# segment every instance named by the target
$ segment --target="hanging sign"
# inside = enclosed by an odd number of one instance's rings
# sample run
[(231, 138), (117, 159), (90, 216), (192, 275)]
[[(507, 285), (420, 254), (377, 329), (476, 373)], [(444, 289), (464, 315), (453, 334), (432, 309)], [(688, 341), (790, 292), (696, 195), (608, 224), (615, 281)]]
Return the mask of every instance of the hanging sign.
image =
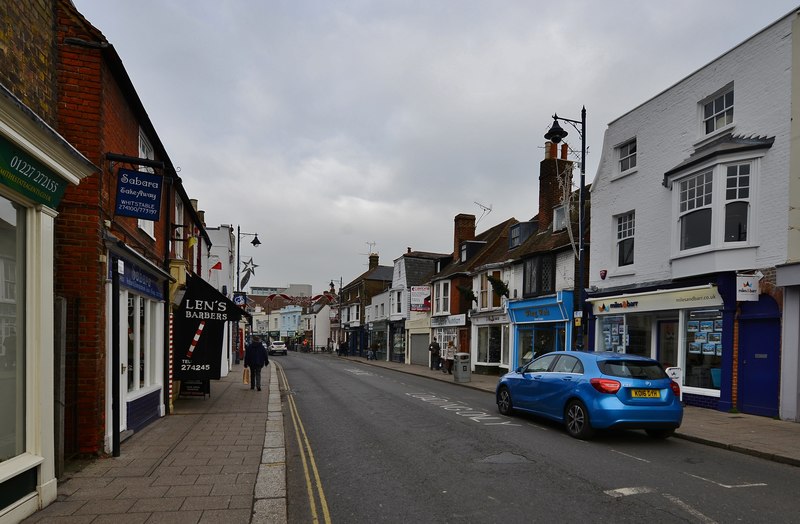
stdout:
[(759, 285), (760, 277), (757, 275), (737, 275), (736, 280), (737, 285), (736, 290), (736, 301), (759, 301)]
[(186, 291), (175, 315), (175, 378), (181, 380), (204, 380), (220, 378), (225, 323), (229, 321), (238, 321), (244, 313), (241, 309), (209, 284), (196, 275), (190, 275), (187, 279)]
[(162, 177), (154, 174), (119, 168), (118, 174), (115, 215), (126, 216), (147, 220), (158, 221), (160, 217)]
[(0, 183), (37, 202), (52, 208), (56, 208), (62, 197), (66, 187), (67, 182), (7, 140), (0, 138)]

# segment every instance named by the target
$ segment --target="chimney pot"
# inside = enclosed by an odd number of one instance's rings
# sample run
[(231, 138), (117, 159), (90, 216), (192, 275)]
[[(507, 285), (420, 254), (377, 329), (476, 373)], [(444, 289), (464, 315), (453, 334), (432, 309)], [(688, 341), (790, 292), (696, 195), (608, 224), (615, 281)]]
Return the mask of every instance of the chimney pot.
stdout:
[(547, 141), (545, 145), (545, 159), (556, 158), (557, 154), (557, 144), (553, 143), (554, 142)]
[(563, 160), (566, 160), (567, 159), (568, 151), (568, 146), (566, 143), (562, 143), (561, 148), (561, 156)]

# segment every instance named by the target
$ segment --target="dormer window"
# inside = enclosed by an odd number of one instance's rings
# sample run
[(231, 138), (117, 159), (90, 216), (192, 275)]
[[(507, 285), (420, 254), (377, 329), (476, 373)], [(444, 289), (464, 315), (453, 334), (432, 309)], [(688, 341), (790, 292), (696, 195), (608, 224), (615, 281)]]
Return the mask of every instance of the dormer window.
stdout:
[(510, 246), (511, 248), (519, 246), (521, 243), (521, 230), (520, 223), (510, 228)]
[(555, 208), (553, 218), (553, 231), (558, 231), (567, 228), (567, 216), (568, 206), (565, 204)]
[(463, 262), (461, 263), (466, 262), (467, 258), (467, 244), (465, 243), (461, 245), (460, 261)]

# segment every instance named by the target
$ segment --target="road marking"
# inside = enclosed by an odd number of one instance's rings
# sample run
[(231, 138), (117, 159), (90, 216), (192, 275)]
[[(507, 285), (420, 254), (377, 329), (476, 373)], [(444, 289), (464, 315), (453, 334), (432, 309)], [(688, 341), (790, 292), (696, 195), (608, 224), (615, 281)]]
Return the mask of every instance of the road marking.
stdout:
[(468, 418), (475, 422), (490, 426), (495, 425), (522, 426), (509, 420), (504, 421), (504, 417), (493, 415), (481, 410), (477, 410), (465, 404), (429, 393), (406, 393), (406, 395), (421, 401), (431, 404), (460, 416)]
[(353, 368), (346, 368), (345, 371), (349, 372), (355, 375), (366, 375), (371, 376), (374, 374), (373, 373), (359, 369)]
[(628, 488), (619, 488), (617, 489), (604, 491), (604, 493), (610, 496), (617, 498), (634, 495), (649, 493), (653, 492), (655, 490), (653, 488), (645, 487), (630, 487)]
[[(316, 489), (319, 499), (323, 522), (329, 524), (332, 522), (322, 484), (316, 464), (313, 452), (298, 411), (293, 396), (287, 396), (290, 412), (295, 430), (295, 433), (303, 467), (306, 483), (307, 491), (313, 523), (317, 523), (320, 521), (317, 513), (317, 506), (314, 495), (314, 489)], [(283, 372), (283, 381), (288, 391), (288, 379)], [(314, 481), (312, 483), (309, 467), (313, 473)]]
[(625, 453), (612, 449), (611, 451), (626, 457), (631, 458), (635, 460), (647, 463), (651, 463), (648, 460), (641, 458)]
[(765, 483), (754, 483), (734, 485), (729, 485), (723, 484), (719, 482), (696, 475), (688, 473), (685, 473), (690, 476), (719, 486), (727, 489), (740, 488), (761, 487), (768, 485)]
[(708, 524), (716, 524), (716, 521), (706, 516), (699, 511), (695, 509), (677, 497), (666, 493), (662, 495), (688, 513), (702, 521)]

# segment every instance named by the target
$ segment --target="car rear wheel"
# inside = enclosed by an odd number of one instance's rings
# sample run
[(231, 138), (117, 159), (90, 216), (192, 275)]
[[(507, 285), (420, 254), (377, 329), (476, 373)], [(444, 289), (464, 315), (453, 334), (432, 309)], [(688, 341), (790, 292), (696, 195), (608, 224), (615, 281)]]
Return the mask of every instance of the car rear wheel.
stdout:
[(497, 403), (498, 407), (500, 413), (504, 415), (511, 415), (513, 408), (512, 400), (510, 391), (506, 387), (502, 387), (498, 393), (497, 399)]
[(647, 429), (646, 432), (651, 438), (658, 439), (665, 439), (673, 435), (675, 431), (674, 429)]
[(585, 406), (581, 401), (573, 399), (566, 405), (564, 418), (566, 429), (570, 436), (583, 440), (593, 437), (594, 431), (590, 424), (589, 414)]

